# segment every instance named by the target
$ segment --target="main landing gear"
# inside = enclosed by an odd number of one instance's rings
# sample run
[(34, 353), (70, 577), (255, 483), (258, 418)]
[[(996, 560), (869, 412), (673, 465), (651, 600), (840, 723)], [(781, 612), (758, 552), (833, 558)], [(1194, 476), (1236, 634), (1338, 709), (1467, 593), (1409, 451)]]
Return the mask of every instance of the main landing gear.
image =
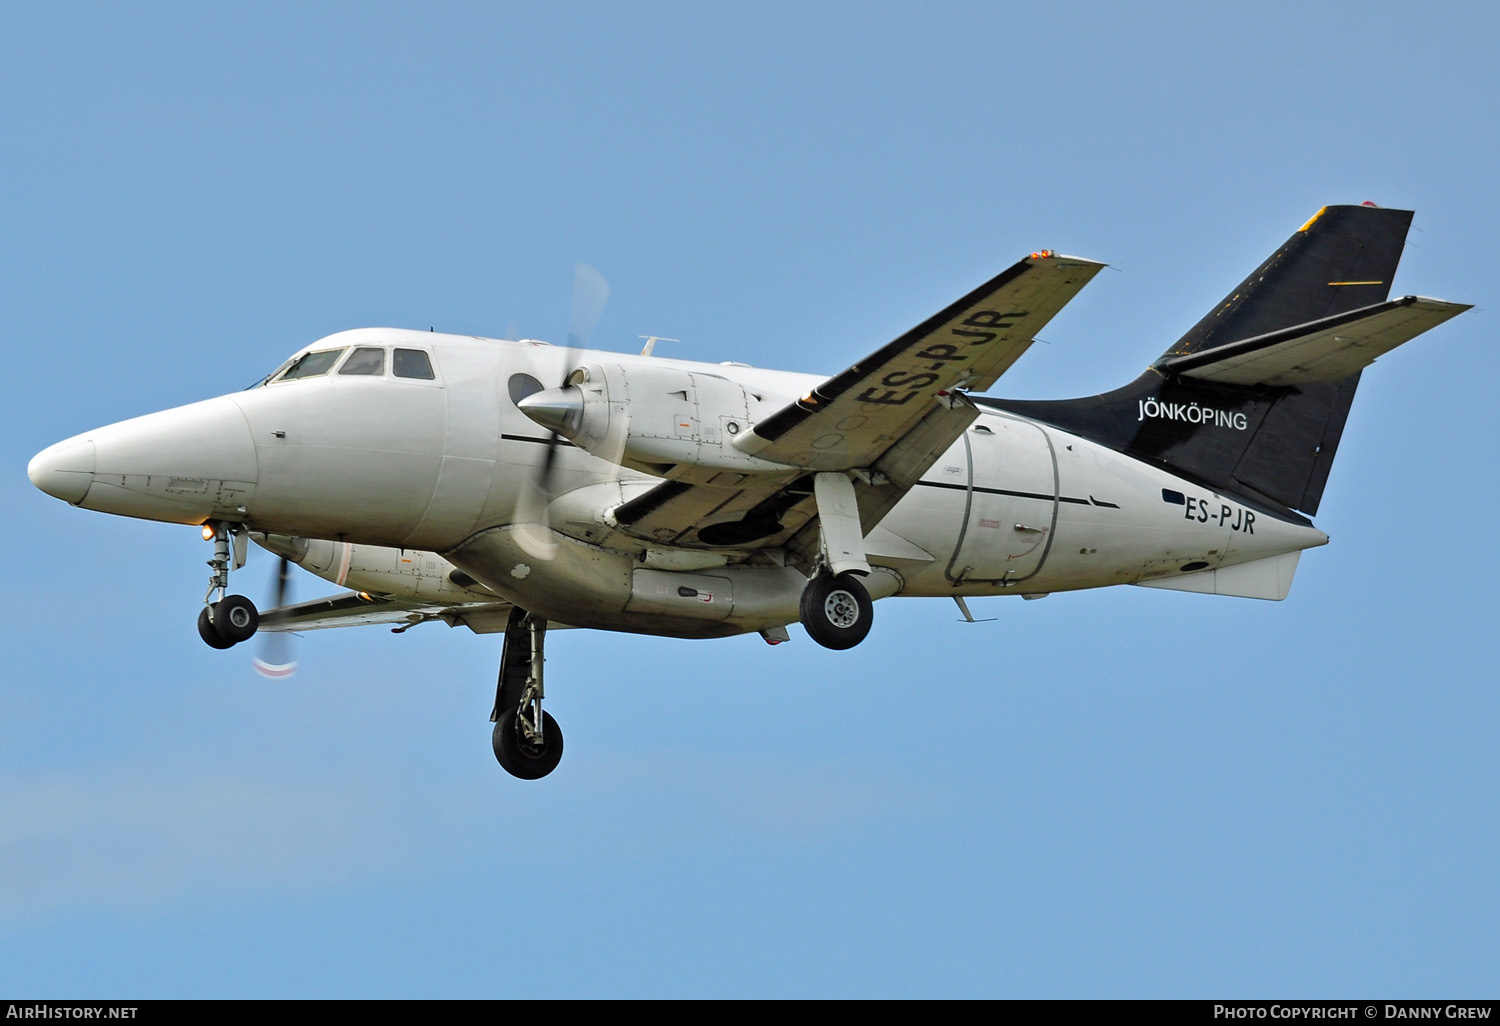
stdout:
[(548, 621), (516, 607), (511, 612), (505, 634), (495, 704), (490, 719), (495, 725), (492, 738), (493, 749), (500, 766), (515, 777), (529, 780), (544, 777), (558, 766), (563, 750), (563, 736), (554, 718), (542, 710), (543, 690), (544, 642)]
[(801, 622), (813, 640), (826, 648), (841, 650), (852, 648), (866, 637), (873, 623), (873, 602), (859, 577), (870, 574), (856, 498), (850, 478), (842, 473), (824, 472), (814, 476), (814, 491), (819, 514), (819, 539), (818, 568), (803, 590), (799, 608)]
[(824, 571), (811, 578), (802, 593), (800, 604), (800, 620), (811, 638), (824, 647), (836, 650), (849, 649), (860, 643), (868, 634), (873, 622), (873, 603), (859, 578), (851, 573), (834, 574)]
[(226, 595), (231, 561), (231, 539), (233, 543), (233, 565), (236, 570), (244, 565), (247, 537), (242, 529), (234, 532), (224, 522), (210, 521), (205, 527), (205, 537), (212, 537), (214, 544), (214, 556), (208, 563), (212, 571), (208, 588), (198, 619), (198, 632), (206, 644), (217, 649), (226, 649), (253, 636), (258, 628), (259, 614), (252, 601), (241, 595)]

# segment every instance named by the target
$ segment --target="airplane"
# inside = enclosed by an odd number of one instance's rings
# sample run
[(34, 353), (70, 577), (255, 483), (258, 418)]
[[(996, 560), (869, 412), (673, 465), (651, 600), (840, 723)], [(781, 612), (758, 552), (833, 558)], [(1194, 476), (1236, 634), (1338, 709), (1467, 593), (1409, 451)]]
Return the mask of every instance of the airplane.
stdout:
[[(1104, 264), (1045, 250), (1034, 252), (832, 378), (728, 363), (714, 364), (564, 346), (388, 328), (344, 330), (305, 346), (253, 388), (95, 429), (54, 444), (32, 458), (27, 474), (41, 491), (86, 510), (198, 526), (215, 549), (198, 629), (206, 644), (224, 650), (257, 634), (355, 625), (443, 623), (504, 636), (492, 720), (492, 750), (503, 769), (524, 780), (547, 776), (562, 758), (562, 731), (544, 708), (544, 641), (550, 625), (696, 639), (756, 633), (775, 645), (799, 622), (814, 642), (834, 650), (857, 646), (872, 629), (874, 601), (892, 596), (953, 598), (968, 620), (967, 597), (1016, 594), (1025, 597), (1122, 584), (1276, 600), (1286, 598), (1302, 551), (1330, 540), (1313, 523), (1362, 370), (1378, 357), (1471, 307), (1417, 296), (1388, 297), (1413, 213), (1369, 204), (1325, 206), (1134, 380), (1111, 392), (1071, 400), (1017, 401), (984, 395)], [(349, 591), (265, 612), (228, 588), (252, 541)]]

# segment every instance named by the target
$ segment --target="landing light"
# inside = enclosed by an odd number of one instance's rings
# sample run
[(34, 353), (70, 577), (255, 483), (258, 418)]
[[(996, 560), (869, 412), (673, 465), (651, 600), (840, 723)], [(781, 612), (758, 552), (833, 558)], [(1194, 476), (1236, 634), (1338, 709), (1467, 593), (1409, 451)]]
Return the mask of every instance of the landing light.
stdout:
[(212, 525), (205, 523), (202, 528), (201, 531), (202, 536), (205, 541), (213, 540), (216, 534), (216, 530)]

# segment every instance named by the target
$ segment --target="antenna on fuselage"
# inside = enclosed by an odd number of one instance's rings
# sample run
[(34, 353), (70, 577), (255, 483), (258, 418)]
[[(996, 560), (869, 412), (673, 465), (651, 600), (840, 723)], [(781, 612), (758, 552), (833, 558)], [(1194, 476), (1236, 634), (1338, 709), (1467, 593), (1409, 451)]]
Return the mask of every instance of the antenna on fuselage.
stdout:
[(648, 357), (652, 355), (656, 342), (661, 341), (676, 342), (680, 342), (680, 339), (662, 337), (658, 336), (639, 335), (638, 338), (646, 339), (646, 344), (640, 354), (644, 357)]

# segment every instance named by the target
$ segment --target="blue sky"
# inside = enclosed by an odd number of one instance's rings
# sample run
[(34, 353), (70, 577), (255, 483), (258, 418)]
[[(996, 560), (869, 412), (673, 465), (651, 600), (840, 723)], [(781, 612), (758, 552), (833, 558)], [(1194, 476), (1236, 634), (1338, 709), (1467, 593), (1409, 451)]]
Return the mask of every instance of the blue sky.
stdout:
[[(12, 584), (0, 601), (11, 669), (0, 692), (0, 994), (36, 996), (1493, 996), (1500, 908), (1492, 516), (1497, 496), (1490, 304), (1497, 233), (1497, 16), (1490, 5), (941, 4), (326, 4), (8, 6), (0, 17), (0, 137), (6, 141), (0, 267), (10, 369), (0, 481)], [(1288, 601), (1264, 603), (1141, 589), (975, 602), (976, 626), (943, 601), (885, 601), (870, 640), (850, 653), (742, 639), (697, 643), (569, 631), (549, 643), (549, 702), (568, 737), (560, 770), (529, 786), (503, 775), (488, 750), (497, 640), (430, 625), (396, 637), (377, 627), (307, 636), (291, 682), (260, 680), (243, 651), (209, 651), (193, 629), (209, 552), (194, 530), (75, 511), (31, 488), (24, 465), (44, 445), (93, 426), (247, 386), (311, 339), (351, 326), (388, 325), (562, 339), (576, 260), (596, 265), (613, 287), (594, 345), (632, 351), (644, 333), (679, 337), (673, 356), (836, 372), (1033, 249), (1047, 247), (1111, 262), (996, 389), (1024, 399), (1091, 394), (1128, 381), (1320, 206), (1368, 200), (1418, 211), (1395, 289), (1479, 306), (1383, 360), (1364, 378), (1317, 522), (1334, 543), (1306, 555)], [(263, 553), (239, 577), (250, 595), (267, 594), (274, 565)], [(304, 575), (300, 598), (332, 589)]]

